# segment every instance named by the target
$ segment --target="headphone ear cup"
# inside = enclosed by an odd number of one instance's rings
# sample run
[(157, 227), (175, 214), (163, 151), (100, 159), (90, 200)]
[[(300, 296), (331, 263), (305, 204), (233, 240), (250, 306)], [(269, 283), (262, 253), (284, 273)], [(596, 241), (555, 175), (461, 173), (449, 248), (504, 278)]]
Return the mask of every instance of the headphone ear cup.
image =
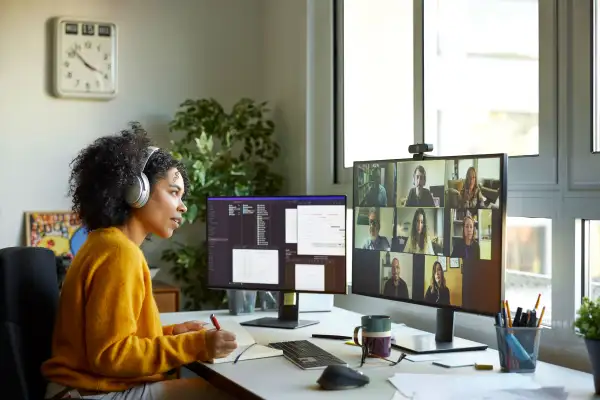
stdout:
[(142, 187), (142, 183), (139, 177), (136, 176), (134, 182), (127, 188), (126, 195), (126, 201), (128, 205), (132, 207), (137, 208), (136, 206), (140, 198)]
[(140, 175), (142, 176), (137, 176), (133, 184), (127, 189), (126, 196), (126, 201), (128, 205), (134, 208), (140, 208), (144, 206), (147, 201), (149, 196), (149, 186), (148, 179), (145, 174)]
[(146, 204), (149, 199), (150, 195), (150, 186), (149, 181), (147, 177), (144, 173), (141, 173), (141, 177), (142, 185), (140, 192), (140, 197), (138, 203), (137, 208), (141, 208)]

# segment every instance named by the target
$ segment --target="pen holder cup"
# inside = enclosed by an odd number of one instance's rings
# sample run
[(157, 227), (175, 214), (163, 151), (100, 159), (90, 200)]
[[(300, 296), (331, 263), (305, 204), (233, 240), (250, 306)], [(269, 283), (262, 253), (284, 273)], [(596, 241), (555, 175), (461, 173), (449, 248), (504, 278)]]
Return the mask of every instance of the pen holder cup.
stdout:
[(257, 291), (239, 290), (227, 290), (228, 303), (229, 307), (229, 311), (231, 315), (249, 314), (254, 313), (255, 309), (256, 302), (257, 296)]
[(509, 328), (496, 326), (496, 331), (500, 364), (502, 372), (530, 373), (535, 372), (539, 349), (542, 328), (524, 327)]

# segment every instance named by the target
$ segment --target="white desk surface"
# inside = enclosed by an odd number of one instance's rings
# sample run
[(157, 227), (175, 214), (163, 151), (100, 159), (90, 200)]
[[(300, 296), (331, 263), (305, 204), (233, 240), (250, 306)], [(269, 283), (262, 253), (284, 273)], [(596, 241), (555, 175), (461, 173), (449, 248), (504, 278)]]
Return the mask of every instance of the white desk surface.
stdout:
[[(225, 379), (234, 383), (261, 399), (354, 399), (378, 399), (389, 400), (394, 396), (395, 388), (387, 379), (397, 373), (475, 374), (499, 373), (499, 361), (497, 351), (489, 349), (484, 351), (477, 351), (436, 355), (441, 359), (458, 359), (495, 365), (494, 371), (475, 371), (474, 367), (452, 368), (437, 367), (428, 362), (412, 362), (405, 359), (394, 368), (382, 360), (371, 359), (359, 370), (370, 377), (370, 383), (362, 388), (338, 391), (328, 391), (320, 390), (316, 382), (323, 370), (302, 370), (283, 357), (243, 361), (233, 364), (204, 365)], [(352, 368), (359, 368), (361, 351), (359, 347), (347, 345), (342, 341), (310, 338), (313, 333), (352, 336), (354, 327), (360, 324), (361, 315), (344, 309), (334, 308), (332, 312), (316, 313), (300, 313), (300, 319), (319, 320), (319, 324), (293, 330), (250, 327), (245, 327), (261, 345), (277, 341), (308, 340), (346, 361)], [(569, 393), (569, 399), (589, 399), (594, 398), (593, 376), (590, 374), (538, 361), (537, 370), (531, 377), (540, 384), (546, 386), (564, 386)], [(210, 310), (202, 312), (185, 312), (161, 314), (161, 320), (164, 325), (193, 320), (209, 321)], [(231, 316), (226, 309), (214, 312), (219, 320), (232, 319), (239, 322), (264, 317), (276, 317), (276, 313), (258, 311), (254, 314), (239, 316)], [(394, 327), (395, 331), (406, 329), (408, 333), (417, 331), (407, 327)], [(400, 353), (393, 349), (391, 359), (397, 359)]]

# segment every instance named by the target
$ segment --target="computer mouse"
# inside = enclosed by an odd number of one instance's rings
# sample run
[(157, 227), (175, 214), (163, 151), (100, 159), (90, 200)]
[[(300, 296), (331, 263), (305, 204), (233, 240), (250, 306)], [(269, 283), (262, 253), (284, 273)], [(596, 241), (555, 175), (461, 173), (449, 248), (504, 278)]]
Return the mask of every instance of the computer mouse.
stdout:
[(370, 382), (370, 378), (362, 373), (344, 365), (328, 365), (317, 381), (322, 389), (329, 390), (342, 390), (362, 387)]

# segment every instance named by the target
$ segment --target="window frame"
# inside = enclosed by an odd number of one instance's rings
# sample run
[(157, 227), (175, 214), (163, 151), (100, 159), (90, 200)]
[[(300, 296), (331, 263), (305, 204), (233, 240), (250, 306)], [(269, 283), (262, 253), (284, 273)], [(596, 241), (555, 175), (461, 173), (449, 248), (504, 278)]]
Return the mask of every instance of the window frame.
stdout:
[[(600, 159), (590, 148), (592, 131), (595, 127), (592, 82), (594, 82), (592, 39), (594, 18), (587, 17), (593, 9), (593, 0), (570, 2), (540, 0), (540, 156), (509, 157), (508, 216), (552, 218), (552, 329), (546, 331), (541, 356), (564, 365), (570, 359), (583, 369), (587, 358), (583, 342), (573, 333), (572, 324), (583, 294), (584, 274), (581, 265), (581, 219), (600, 219), (600, 178), (590, 179), (589, 171), (599, 171)], [(307, 111), (307, 186), (309, 194), (348, 194), (348, 208), (352, 207), (351, 169), (335, 173), (344, 152), (333, 155), (343, 144), (343, 123), (333, 123), (340, 115), (339, 104), (334, 106), (335, 94), (344, 94), (331, 61), (341, 46), (334, 44), (333, 19), (337, 1), (308, 0), (307, 51), (308, 64)], [(428, 327), (434, 314), (422, 307), (350, 295), (336, 297), (336, 303), (359, 312), (373, 312), (373, 308), (413, 321), (416, 328)], [(489, 322), (482, 317), (460, 313), (457, 317), (457, 334), (495, 346), (492, 329), (482, 330), (481, 325)], [(422, 132), (422, 85), (415, 85), (415, 135), (416, 142)], [(420, 0), (414, 0), (415, 44), (423, 37), (418, 25), (423, 21), (423, 8)], [(415, 64), (415, 78), (422, 79), (422, 69)], [(529, 169), (537, 172), (520, 180), (516, 179)], [(422, 57), (415, 53), (415, 63), (422, 62)]]
[[(516, 190), (534, 187), (546, 190), (559, 190), (556, 163), (558, 155), (558, 125), (556, 119), (556, 112), (558, 100), (558, 83), (556, 78), (558, 73), (558, 56), (557, 51), (558, 43), (557, 0), (539, 2), (539, 34), (540, 42), (539, 57), (540, 69), (539, 73), (540, 87), (539, 135), (540, 135), (539, 151), (537, 155), (511, 156), (508, 168), (509, 176), (517, 177), (509, 181), (509, 189)], [(333, 83), (335, 92), (334, 103), (334, 142), (335, 166), (333, 184), (352, 185), (352, 168), (344, 168), (343, 95), (343, 0), (331, 0), (333, 4), (334, 79)], [(425, 9), (423, 0), (413, 0), (413, 39), (414, 53), (413, 58), (414, 82), (414, 143), (424, 142), (425, 132), (425, 113), (424, 100), (425, 92), (424, 45)], [(544, 165), (533, 169), (529, 167), (531, 158), (537, 158), (536, 164)]]

